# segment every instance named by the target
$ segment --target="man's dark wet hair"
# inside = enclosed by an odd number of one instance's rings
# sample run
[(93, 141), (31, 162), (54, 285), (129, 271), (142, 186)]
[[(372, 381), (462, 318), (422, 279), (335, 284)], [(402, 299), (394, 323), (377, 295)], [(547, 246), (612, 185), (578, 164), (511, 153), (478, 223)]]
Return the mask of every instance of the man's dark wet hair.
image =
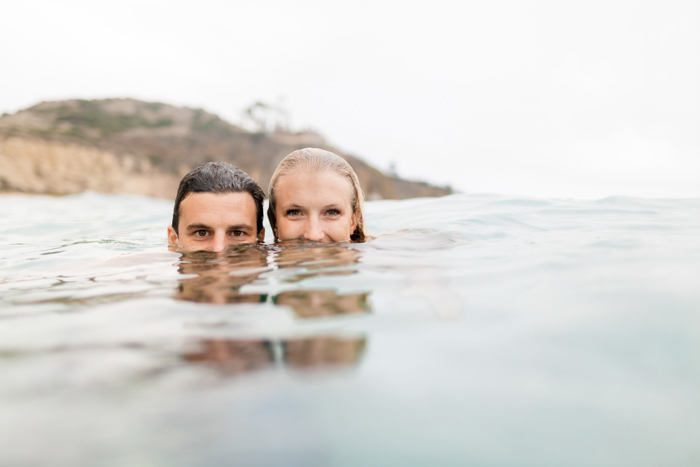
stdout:
[(204, 192), (217, 193), (245, 192), (251, 195), (255, 203), (257, 223), (257, 234), (263, 230), (263, 201), (265, 196), (263, 191), (255, 181), (245, 172), (226, 162), (207, 162), (200, 165), (184, 176), (180, 183), (174, 205), (172, 224), (174, 231), (179, 235), (178, 229), (181, 201), (190, 193), (200, 193)]

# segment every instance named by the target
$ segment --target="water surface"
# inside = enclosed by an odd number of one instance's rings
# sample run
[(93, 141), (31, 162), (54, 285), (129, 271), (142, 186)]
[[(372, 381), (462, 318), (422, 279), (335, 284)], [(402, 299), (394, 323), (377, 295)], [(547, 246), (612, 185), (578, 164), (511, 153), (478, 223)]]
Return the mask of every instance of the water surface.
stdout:
[(60, 198), (0, 195), (0, 441), (0, 465), (179, 466), (221, 465), (382, 466), (687, 466), (700, 464), (700, 200), (660, 200), (611, 198), (595, 201), (538, 200), (488, 195), (455, 195), (443, 198), (369, 202), (366, 215), (374, 240), (364, 244), (273, 248), (237, 248), (223, 255), (181, 254), (166, 249), (166, 232), (173, 204), (148, 198), (88, 193)]

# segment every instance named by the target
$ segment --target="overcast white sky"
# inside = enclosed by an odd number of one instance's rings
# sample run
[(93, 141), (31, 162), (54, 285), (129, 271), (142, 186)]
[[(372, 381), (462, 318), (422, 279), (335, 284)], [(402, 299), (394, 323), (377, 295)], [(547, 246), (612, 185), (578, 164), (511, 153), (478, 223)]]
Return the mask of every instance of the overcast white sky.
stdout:
[(242, 110), (255, 100), (275, 101), (283, 96), (295, 128), (312, 127), (344, 151), (361, 156), (382, 170), (394, 161), (401, 176), (445, 184), (470, 193), (486, 192), (543, 197), (595, 198), (613, 195), (656, 197), (699, 197), (700, 188), (700, 1), (627, 0), (426, 2), (414, 5), (405, 1), (339, 2), (317, 1), (73, 1), (2, 0), (0, 12), (0, 112), (12, 112), (47, 99), (129, 97), (204, 108), (237, 124)]

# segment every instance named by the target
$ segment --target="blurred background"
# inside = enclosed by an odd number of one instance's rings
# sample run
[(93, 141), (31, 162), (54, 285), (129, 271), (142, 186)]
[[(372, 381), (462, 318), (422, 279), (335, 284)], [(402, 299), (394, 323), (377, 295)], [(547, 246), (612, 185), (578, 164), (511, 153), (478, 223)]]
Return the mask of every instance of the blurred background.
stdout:
[[(51, 182), (67, 159), (57, 155), (54, 165), (37, 162), (61, 150), (40, 145), (42, 139), (61, 142), (69, 151), (85, 150), (81, 164), (132, 179), (140, 173), (154, 184), (161, 171), (176, 180), (197, 160), (221, 156), (217, 147), (263, 183), (269, 168), (293, 146), (323, 145), (360, 158), (393, 178), (426, 181), (435, 187), (412, 188), (380, 180), (366, 190), (372, 199), (446, 194), (450, 189), (470, 193), (488, 192), (536, 197), (595, 198), (617, 195), (645, 197), (700, 197), (700, 4), (696, 1), (524, 1), (407, 3), (396, 1), (355, 2), (342, 6), (324, 1), (204, 2), (122, 0), (118, 2), (4, 0), (0, 17), (0, 113), (6, 113), (0, 120), (0, 190), (55, 193), (99, 189), (84, 181), (62, 190), (70, 176)], [(260, 138), (226, 143), (182, 143), (183, 128), (216, 121), (212, 114), (252, 134), (271, 134), (275, 128), (288, 133), (262, 145)], [(45, 101), (112, 99), (125, 98), (204, 110), (206, 118), (134, 105), (93, 106), (77, 103), (38, 107), (34, 113), (16, 113)], [(155, 194), (106, 179), (97, 183), (108, 190)], [(200, 153), (195, 159), (170, 154), (178, 146)], [(171, 197), (171, 179), (162, 182), (163, 197)], [(34, 175), (43, 167), (53, 167), (43, 178)], [(118, 154), (112, 162), (105, 162), (105, 152)], [(123, 116), (139, 116), (142, 126)], [(149, 159), (149, 166), (138, 166), (138, 159)]]

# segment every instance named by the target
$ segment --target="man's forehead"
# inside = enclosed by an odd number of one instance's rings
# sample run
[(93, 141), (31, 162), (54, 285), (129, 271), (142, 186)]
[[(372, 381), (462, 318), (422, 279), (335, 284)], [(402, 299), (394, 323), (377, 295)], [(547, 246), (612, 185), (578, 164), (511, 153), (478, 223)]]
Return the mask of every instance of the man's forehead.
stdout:
[(199, 220), (219, 221), (232, 220), (236, 220), (239, 222), (248, 218), (252, 218), (252, 221), (248, 219), (247, 221), (255, 225), (256, 215), (255, 203), (253, 198), (249, 193), (245, 192), (211, 193), (212, 192), (191, 192), (181, 201), (180, 208), (180, 214), (181, 222), (186, 223), (192, 223)]

